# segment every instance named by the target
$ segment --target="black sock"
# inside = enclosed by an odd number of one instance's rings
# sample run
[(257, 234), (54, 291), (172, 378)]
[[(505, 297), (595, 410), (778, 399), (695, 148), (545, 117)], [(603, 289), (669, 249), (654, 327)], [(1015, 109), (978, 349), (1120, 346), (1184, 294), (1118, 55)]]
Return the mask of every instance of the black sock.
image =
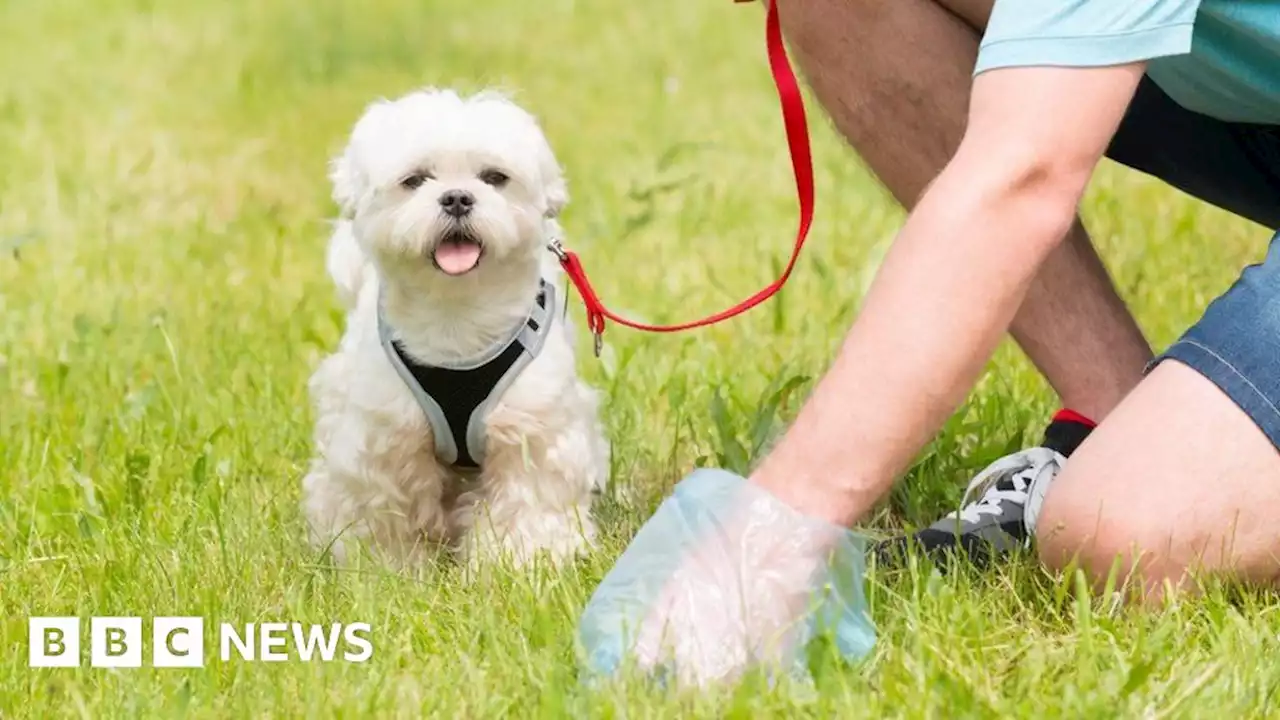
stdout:
[(1044, 433), (1043, 446), (1055, 451), (1068, 458), (1089, 435), (1097, 424), (1081, 414), (1065, 409), (1056, 413)]

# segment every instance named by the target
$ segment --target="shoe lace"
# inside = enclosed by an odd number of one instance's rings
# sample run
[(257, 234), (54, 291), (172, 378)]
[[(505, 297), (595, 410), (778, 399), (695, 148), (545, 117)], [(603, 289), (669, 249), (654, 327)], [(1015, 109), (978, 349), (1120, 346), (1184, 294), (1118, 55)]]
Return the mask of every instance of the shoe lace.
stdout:
[(980, 472), (970, 483), (961, 502), (962, 507), (948, 515), (968, 523), (978, 523), (984, 515), (999, 515), (1003, 513), (1002, 502), (1006, 500), (1025, 505), (1031, 484), (1047, 467), (1060, 465), (1059, 454), (1047, 448), (1039, 447), (1021, 451), (999, 459)]

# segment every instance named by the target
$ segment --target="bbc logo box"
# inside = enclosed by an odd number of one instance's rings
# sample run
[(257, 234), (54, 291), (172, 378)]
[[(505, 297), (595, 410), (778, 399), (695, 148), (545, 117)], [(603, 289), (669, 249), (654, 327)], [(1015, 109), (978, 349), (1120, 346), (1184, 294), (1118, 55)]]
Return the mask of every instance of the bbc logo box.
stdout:
[[(91, 666), (105, 668), (140, 668), (143, 663), (144, 631), (142, 617), (94, 617), (89, 620), (89, 653)], [(151, 666), (165, 668), (204, 667), (204, 619), (200, 617), (155, 617), (151, 623)], [(29, 667), (79, 667), (82, 657), (81, 638), (82, 620), (77, 617), (31, 617), (29, 621)]]
[[(314, 661), (364, 663), (373, 656), (372, 627), (366, 622), (315, 624), (272, 622), (236, 624), (215, 624), (217, 656), (222, 662), (240, 660), (253, 662)], [(201, 617), (156, 617), (148, 621), (151, 632), (144, 632), (144, 619), (139, 617), (90, 617), (88, 621), (88, 654), (91, 666), (98, 668), (141, 668), (147, 656), (152, 666), (160, 668), (200, 668), (205, 666), (205, 620)], [(29, 667), (79, 667), (83, 656), (82, 637), (83, 621), (76, 617), (30, 617), (29, 621)]]

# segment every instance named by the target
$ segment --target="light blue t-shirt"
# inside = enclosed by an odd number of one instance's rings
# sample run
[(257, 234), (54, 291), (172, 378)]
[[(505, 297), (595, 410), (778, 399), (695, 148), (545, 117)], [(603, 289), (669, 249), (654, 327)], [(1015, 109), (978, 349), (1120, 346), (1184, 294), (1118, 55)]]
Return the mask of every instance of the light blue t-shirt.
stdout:
[(1192, 111), (1233, 122), (1280, 124), (1280, 0), (996, 0), (974, 74), (997, 68), (1019, 66), (1102, 66), (1148, 61), (1148, 76), (1179, 104)]

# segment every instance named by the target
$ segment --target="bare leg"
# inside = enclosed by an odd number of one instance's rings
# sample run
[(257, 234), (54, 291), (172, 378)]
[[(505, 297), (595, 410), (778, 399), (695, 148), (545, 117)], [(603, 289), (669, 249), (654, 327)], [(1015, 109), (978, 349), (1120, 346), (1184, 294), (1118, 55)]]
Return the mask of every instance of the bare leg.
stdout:
[[(901, 204), (910, 209), (954, 154), (965, 128), (972, 67), (976, 58), (980, 33), (990, 12), (991, 0), (924, 0), (786, 0), (779, 6), (784, 30), (813, 89), (845, 137)], [(1082, 225), (1078, 221), (1067, 239), (1043, 266), (1012, 324), (1011, 333), (1067, 406), (1098, 420), (1105, 416), (1139, 380), (1151, 352), (1138, 326), (1116, 292)]]
[(1101, 584), (1118, 557), (1122, 576), (1136, 568), (1150, 597), (1159, 596), (1162, 582), (1181, 583), (1188, 568), (1274, 586), (1280, 575), (1280, 527), (1274, 520), (1280, 513), (1280, 454), (1249, 417), (1212, 383), (1188, 367), (1172, 360), (1162, 363), (1116, 409), (1083, 444), (1049, 491), (1038, 526), (1039, 548), (1046, 565), (1061, 569), (1076, 560)]

